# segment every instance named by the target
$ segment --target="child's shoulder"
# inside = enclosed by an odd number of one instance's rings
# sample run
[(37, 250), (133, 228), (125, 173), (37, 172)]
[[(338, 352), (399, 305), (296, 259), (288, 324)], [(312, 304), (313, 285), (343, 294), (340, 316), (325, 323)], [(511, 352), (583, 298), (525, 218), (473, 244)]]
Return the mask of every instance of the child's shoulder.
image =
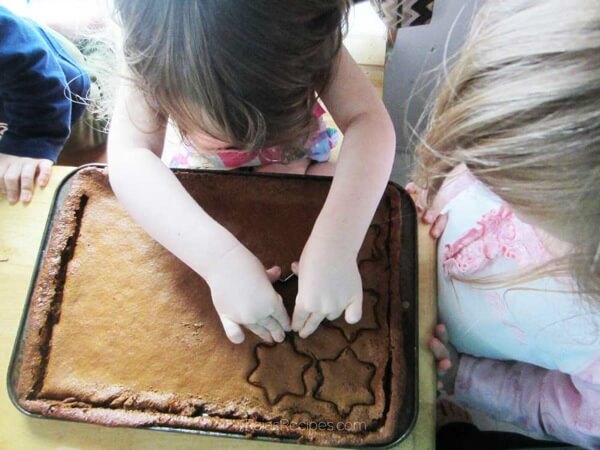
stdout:
[(30, 43), (34, 41), (40, 41), (38, 26), (28, 18), (20, 16), (8, 9), (0, 5), (0, 40), (4, 43), (0, 50), (0, 54), (13, 54), (30, 51)]
[(465, 164), (460, 164), (447, 174), (441, 187), (437, 195), (436, 202), (443, 207), (442, 211), (450, 209), (452, 203), (456, 202), (456, 198), (475, 189), (481, 192), (476, 192), (479, 194), (487, 197), (492, 192), (487, 189), (478, 189), (481, 187), (486, 188), (477, 179), (467, 167)]
[(12, 29), (27, 27), (29, 26), (28, 20), (16, 14), (4, 6), (0, 5), (0, 25), (2, 28), (2, 34), (4, 34)]
[(541, 264), (549, 260), (552, 256), (546, 247), (540, 230), (520, 218), (513, 209), (476, 178), (466, 167), (458, 167), (444, 183), (440, 191), (444, 206), (442, 211), (448, 213), (448, 223), (440, 241), (440, 247), (443, 251), (441, 263), (445, 272), (451, 275), (470, 275), (485, 269), (495, 260), (504, 259), (520, 267), (531, 265)]
[[(573, 279), (569, 277), (546, 276), (527, 278), (518, 277), (558, 255), (551, 253), (557, 246), (548, 247), (550, 240), (544, 231), (522, 219), (513, 209), (464, 168), (455, 171), (439, 192), (444, 196), (448, 222), (438, 246), (439, 300), (441, 316), (454, 331), (453, 338), (460, 351), (500, 359), (515, 359), (573, 374), (579, 372), (600, 356), (600, 310), (587, 304), (579, 295)], [(459, 280), (480, 279), (499, 277), (500, 285), (473, 284)], [(512, 274), (517, 277), (512, 281), (507, 278)], [(510, 286), (502, 285), (503, 281), (510, 282)]]

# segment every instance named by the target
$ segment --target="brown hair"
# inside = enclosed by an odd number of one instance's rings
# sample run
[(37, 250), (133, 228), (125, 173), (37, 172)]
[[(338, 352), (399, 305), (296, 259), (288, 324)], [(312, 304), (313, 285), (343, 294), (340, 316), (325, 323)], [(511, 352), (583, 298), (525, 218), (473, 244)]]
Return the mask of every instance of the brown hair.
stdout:
[(504, 0), (487, 2), (480, 11), (460, 55), (443, 84), (431, 111), (427, 130), (417, 150), (417, 167), (414, 175), (417, 184), (428, 188), (429, 202), (434, 198), (448, 172), (461, 163), (466, 164), (473, 174), (521, 215), (571, 245), (571, 254), (555, 262), (553, 271), (566, 272), (575, 277), (580, 292), (600, 297), (600, 200), (600, 4), (595, 0), (573, 0), (567, 9), (563, 0)]
[(349, 6), (347, 0), (184, 0), (115, 0), (114, 4), (123, 34), (123, 48), (127, 65), (140, 84), (149, 104), (161, 115), (175, 121), (183, 137), (199, 129), (238, 148), (251, 150), (278, 145), (285, 151), (296, 152), (303, 149), (316, 124), (313, 114), (317, 93), (324, 90), (332, 74), (332, 69), (341, 45), (343, 27)]

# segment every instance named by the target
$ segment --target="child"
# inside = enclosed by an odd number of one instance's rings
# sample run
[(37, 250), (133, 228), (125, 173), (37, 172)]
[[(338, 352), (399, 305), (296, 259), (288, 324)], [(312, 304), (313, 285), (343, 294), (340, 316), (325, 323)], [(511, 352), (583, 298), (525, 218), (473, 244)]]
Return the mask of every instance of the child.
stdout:
[(422, 144), (417, 149), (416, 192), (434, 237), (440, 237), (438, 252), (438, 299), (440, 322), (429, 344), (438, 362), (439, 388), (453, 394), (457, 402), (470, 409), (482, 411), (496, 420), (512, 423), (531, 436), (560, 440), (589, 448), (600, 448), (600, 253), (598, 234), (600, 219), (600, 43), (600, 4), (594, 0), (574, 0), (566, 8), (563, 0), (508, 0), (487, 2), (481, 9), (461, 54), (438, 95)]
[[(276, 294), (260, 261), (222, 226), (213, 220), (194, 202), (160, 158), (163, 150), (167, 118), (176, 125), (185, 142), (199, 154), (219, 156), (227, 169), (253, 161), (289, 165), (293, 171), (320, 172), (320, 166), (311, 162), (312, 147), (306, 150), (318, 129), (317, 97), (321, 99), (345, 135), (331, 190), (299, 260), (299, 289), (291, 327), (304, 337), (313, 333), (323, 319), (335, 319), (344, 312), (347, 322), (358, 322), (362, 312), (362, 288), (356, 260), (357, 254), (390, 174), (394, 154), (395, 138), (390, 118), (372, 86), (341, 44), (341, 28), (348, 6), (346, 0), (259, 0), (250, 2), (242, 0), (162, 1), (118, 0), (114, 3), (122, 25), (128, 80), (119, 90), (108, 140), (109, 175), (114, 192), (133, 218), (152, 236), (206, 280), (228, 339), (237, 344), (244, 339), (241, 324), (265, 340), (281, 342), (291, 326), (280, 297)], [(276, 267), (268, 271), (272, 280), (281, 270)]]
[(86, 110), (81, 98), (86, 96), (90, 86), (90, 80), (75, 57), (63, 46), (61, 39), (48, 30), (42, 28), (30, 20), (15, 15), (7, 9), (0, 6), (0, 193), (6, 197), (11, 204), (20, 201), (26, 203), (31, 200), (35, 183), (44, 187), (50, 179), (51, 168), (71, 131), (71, 127)]

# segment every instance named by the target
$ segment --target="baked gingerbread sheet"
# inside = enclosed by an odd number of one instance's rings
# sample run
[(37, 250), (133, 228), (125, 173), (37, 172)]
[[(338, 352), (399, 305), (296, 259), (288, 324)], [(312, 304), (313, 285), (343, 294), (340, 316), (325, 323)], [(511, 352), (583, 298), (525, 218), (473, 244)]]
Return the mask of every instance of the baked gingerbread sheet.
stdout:
[[(28, 413), (107, 425), (223, 432), (238, 436), (293, 440), (321, 445), (383, 445), (395, 442), (408, 432), (416, 413), (415, 224), (413, 207), (405, 193), (393, 185), (388, 186), (358, 256), (364, 294), (363, 317), (359, 324), (349, 325), (342, 319), (324, 322), (314, 334), (305, 340), (290, 332), (283, 344), (266, 344), (247, 331), (244, 344), (230, 344), (222, 330), (204, 281), (135, 225), (111, 193), (105, 168), (90, 167), (79, 170), (66, 184), (50, 227), (12, 365), (11, 388), (16, 405)], [(177, 176), (196, 201), (234, 234), (268, 267), (278, 264), (289, 274), (291, 262), (297, 260), (330, 187), (328, 179), (185, 171), (177, 171)], [(296, 279), (274, 284), (291, 314), (297, 289)]]

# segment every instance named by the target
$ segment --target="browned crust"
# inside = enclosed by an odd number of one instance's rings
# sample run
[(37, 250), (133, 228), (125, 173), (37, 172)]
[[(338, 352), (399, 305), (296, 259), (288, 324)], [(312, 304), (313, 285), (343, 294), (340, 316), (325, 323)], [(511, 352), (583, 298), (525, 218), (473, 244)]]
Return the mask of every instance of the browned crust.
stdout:
[[(384, 423), (376, 430), (361, 434), (344, 433), (329, 429), (321, 431), (292, 428), (282, 424), (266, 423), (249, 417), (238, 419), (221, 416), (215, 417), (200, 415), (193, 418), (185, 408), (194, 408), (193, 402), (183, 402), (149, 394), (121, 392), (115, 393), (109, 407), (95, 405), (73, 398), (57, 400), (37, 398), (45, 373), (46, 349), (50, 340), (52, 326), (59, 311), (55, 311), (53, 300), (57, 294), (57, 281), (61, 275), (62, 262), (66, 253), (70, 251), (70, 240), (76, 233), (81, 199), (86, 195), (85, 182), (87, 176), (97, 180), (106, 176), (105, 169), (88, 168), (80, 171), (72, 180), (72, 184), (53, 228), (32, 297), (28, 313), (28, 320), (25, 330), (22, 354), (18, 362), (18, 376), (16, 390), (20, 404), (25, 410), (47, 416), (111, 426), (124, 426), (145, 427), (150, 426), (184, 428), (242, 434), (248, 436), (269, 436), (299, 440), (324, 445), (371, 445), (389, 443), (396, 432), (396, 425), (401, 413), (402, 395), (406, 378), (402, 349), (391, 352), (391, 377), (389, 381), (388, 404)], [(388, 188), (385, 198), (388, 204), (388, 218), (393, 222), (388, 237), (388, 245), (392, 251), (390, 265), (399, 266), (401, 217), (399, 192), (392, 188)], [(392, 303), (389, 313), (389, 324), (401, 324), (400, 274), (398, 270), (392, 270), (389, 287), (392, 297), (400, 300)], [(402, 331), (399, 326), (389, 326), (391, 347), (402, 342)], [(162, 412), (166, 403), (170, 413)], [(161, 406), (152, 413), (152, 407)]]
[(36, 394), (36, 386), (44, 375), (41, 371), (45, 365), (46, 356), (43, 351), (50, 338), (53, 318), (59, 311), (53, 311), (53, 300), (56, 294), (56, 286), (57, 278), (60, 272), (63, 254), (77, 225), (77, 215), (83, 190), (81, 183), (85, 176), (103, 176), (107, 173), (99, 169), (84, 169), (74, 178), (72, 186), (54, 223), (52, 230), (40, 268), (30, 302), (24, 336), (23, 350), (18, 362), (19, 367), (19, 375), (16, 389), (19, 399), (30, 398)]

